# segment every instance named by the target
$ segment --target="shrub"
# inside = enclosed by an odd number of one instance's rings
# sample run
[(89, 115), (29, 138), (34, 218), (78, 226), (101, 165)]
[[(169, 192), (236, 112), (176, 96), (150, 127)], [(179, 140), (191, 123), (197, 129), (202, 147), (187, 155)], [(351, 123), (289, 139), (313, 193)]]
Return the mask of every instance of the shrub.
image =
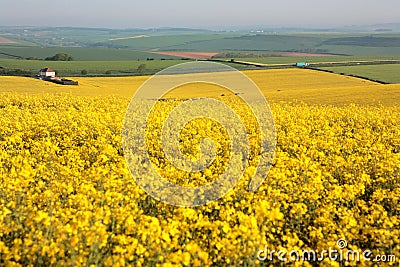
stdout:
[(64, 53), (57, 53), (57, 54), (51, 57), (46, 57), (45, 60), (54, 61), (73, 61), (74, 59), (71, 55)]

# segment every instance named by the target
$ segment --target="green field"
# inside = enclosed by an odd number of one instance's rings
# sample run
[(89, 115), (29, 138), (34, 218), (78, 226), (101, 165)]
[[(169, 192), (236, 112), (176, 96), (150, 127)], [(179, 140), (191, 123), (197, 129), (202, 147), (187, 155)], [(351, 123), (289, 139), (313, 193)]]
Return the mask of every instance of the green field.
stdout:
[(353, 56), (311, 56), (289, 57), (280, 56), (264, 57), (238, 58), (234, 59), (238, 61), (253, 62), (268, 64), (286, 64), (300, 62), (316, 63), (321, 62), (337, 62), (360, 61), (365, 61), (388, 60), (400, 60), (400, 54), (396, 55), (375, 55)]
[(178, 57), (159, 55), (147, 52), (124, 49), (102, 48), (67, 47), (46, 47), (18, 46), (4, 45), (0, 47), (0, 58), (15, 58), (15, 57), (4, 55), (9, 54), (24, 58), (31, 58), (33, 57), (43, 59), (47, 57), (52, 56), (58, 53), (67, 53), (74, 57), (75, 60), (80, 61), (111, 61), (134, 60), (146, 60), (147, 58), (160, 59), (179, 59)]
[(330, 70), (336, 73), (343, 73), (347, 75), (356, 75), (389, 83), (400, 83), (400, 64), (386, 64), (382, 65), (366, 65), (354, 66), (336, 67), (322, 68), (320, 69)]
[[(33, 75), (38, 73), (41, 68), (49, 67), (57, 71), (58, 75), (63, 76), (75, 76), (80, 75), (82, 70), (86, 70), (88, 75), (106, 75), (107, 70), (108, 71), (107, 75), (133, 75), (152, 74), (170, 66), (185, 62), (188, 60), (136, 60), (130, 61), (126, 60), (122, 61), (53, 61), (31, 60), (0, 59), (0, 70), (20, 70), (28, 72), (26, 75)], [(141, 64), (146, 64), (145, 69), (143, 73), (139, 73), (137, 70)]]
[[(347, 55), (387, 55), (400, 54), (400, 35), (374, 35), (372, 39), (370, 36), (349, 35), (343, 34), (344, 35), (314, 34), (315, 35), (307, 34), (303, 35), (299, 34), (295, 35), (283, 34), (245, 34), (240, 36), (228, 37), (221, 39), (213, 39), (204, 41), (195, 41), (178, 45), (169, 46), (165, 49), (172, 50), (214, 51), (241, 51), (245, 50), (256, 51), (287, 51), (298, 52), (321, 53), (327, 53)], [(378, 46), (379, 42), (383, 45)]]
[[(42, 67), (49, 67), (56, 70), (59, 75), (64, 76), (74, 76), (81, 75), (81, 70), (86, 70), (89, 76), (97, 75), (100, 76), (107, 75), (116, 76), (153, 74), (172, 65), (188, 62), (188, 60), (114, 60), (92, 61), (54, 61), (30, 60), (4, 59), (0, 58), (0, 71), (13, 70), (22, 70), (27, 75), (35, 75)], [(336, 67), (322, 67), (321, 69), (334, 71), (336, 73), (343, 73), (353, 75), (357, 75), (390, 83), (400, 83), (400, 65), (396, 64), (387, 64), (383, 65), (367, 65)], [(269, 57), (247, 58), (235, 58), (236, 61), (254, 62), (268, 64), (294, 64), (297, 62), (305, 61), (310, 63), (325, 62), (369, 61), (380, 60), (400, 59), (400, 56), (351, 56), (301, 57)], [(225, 64), (229, 65), (239, 70), (254, 69), (255, 67), (226, 62)], [(142, 74), (137, 71), (140, 64), (145, 64), (145, 70)]]
[[(214, 46), (210, 46), (208, 42), (219, 42), (224, 43), (228, 38), (241, 36), (237, 34), (221, 33), (212, 33), (210, 34), (184, 34), (174, 35), (152, 36), (141, 38), (107, 41), (106, 44), (121, 47), (138, 50), (180, 50), (184, 51), (187, 50), (210, 51), (215, 51), (224, 50), (224, 48), (220, 49), (220, 47)], [(196, 44), (200, 44), (200, 48), (196, 49), (191, 48)]]

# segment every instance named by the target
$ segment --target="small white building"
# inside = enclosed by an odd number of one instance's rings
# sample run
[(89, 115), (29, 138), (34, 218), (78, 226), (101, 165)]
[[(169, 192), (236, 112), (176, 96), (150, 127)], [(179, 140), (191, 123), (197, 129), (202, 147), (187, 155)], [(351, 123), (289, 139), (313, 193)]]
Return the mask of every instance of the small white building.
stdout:
[(55, 70), (53, 70), (49, 68), (43, 68), (45, 69), (41, 69), (39, 75), (43, 78), (52, 78), (56, 77), (56, 73)]

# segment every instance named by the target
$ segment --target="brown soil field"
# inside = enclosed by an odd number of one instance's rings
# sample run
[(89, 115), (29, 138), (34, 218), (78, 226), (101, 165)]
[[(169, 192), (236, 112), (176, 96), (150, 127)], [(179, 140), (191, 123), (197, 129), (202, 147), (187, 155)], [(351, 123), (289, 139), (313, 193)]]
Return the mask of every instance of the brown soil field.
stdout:
[(14, 44), (19, 43), (6, 38), (0, 36), (0, 44)]
[(218, 54), (219, 53), (209, 52), (188, 52), (170, 51), (162, 51), (158, 52), (151, 52), (155, 54), (156, 54), (173, 56), (185, 58), (198, 59), (203, 59), (210, 58)]

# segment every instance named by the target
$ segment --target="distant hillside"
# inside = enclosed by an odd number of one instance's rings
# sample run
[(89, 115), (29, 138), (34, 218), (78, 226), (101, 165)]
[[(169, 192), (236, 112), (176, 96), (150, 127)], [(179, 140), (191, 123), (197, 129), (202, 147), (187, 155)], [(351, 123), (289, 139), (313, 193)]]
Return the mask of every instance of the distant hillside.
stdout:
[(363, 26), (349, 26), (336, 29), (310, 28), (288, 28), (256, 27), (245, 30), (227, 31), (216, 31), (204, 29), (172, 28), (142, 29), (116, 29), (56, 27), (0, 27), (0, 36), (15, 42), (0, 44), (0, 57), (7, 58), (44, 58), (59, 53), (68, 53), (78, 60), (134, 60), (172, 58), (153, 54), (149, 52), (167, 51), (218, 52), (244, 51), (267, 52), (292, 52), (338, 54), (343, 55), (400, 55), (400, 24), (378, 24)]

